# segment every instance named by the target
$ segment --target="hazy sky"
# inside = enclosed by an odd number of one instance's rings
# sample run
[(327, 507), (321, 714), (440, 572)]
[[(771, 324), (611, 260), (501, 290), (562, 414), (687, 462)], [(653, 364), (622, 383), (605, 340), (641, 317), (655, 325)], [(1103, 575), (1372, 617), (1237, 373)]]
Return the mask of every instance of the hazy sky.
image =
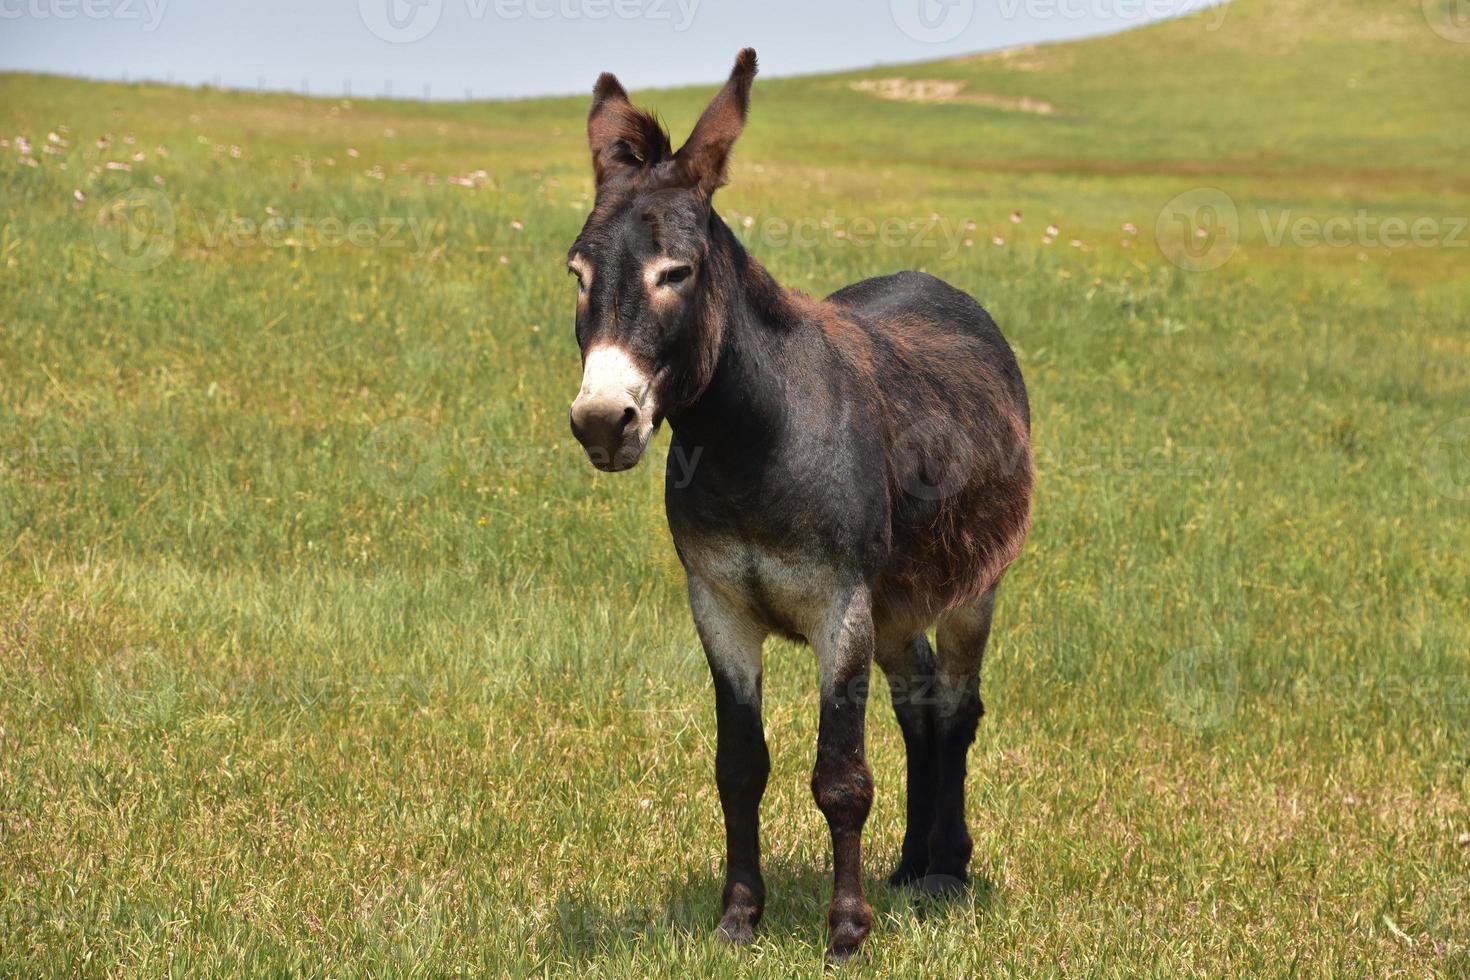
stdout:
[(0, 68), (54, 72), (101, 78), (148, 78), (189, 83), (217, 81), (231, 87), (301, 90), (322, 94), (385, 94), (437, 98), (492, 97), (585, 92), (599, 70), (614, 70), (630, 88), (711, 81), (723, 78), (739, 46), (755, 46), (766, 74), (785, 75), (904, 61), (1115, 31), (1209, 6), (1210, 0), (0, 0)]

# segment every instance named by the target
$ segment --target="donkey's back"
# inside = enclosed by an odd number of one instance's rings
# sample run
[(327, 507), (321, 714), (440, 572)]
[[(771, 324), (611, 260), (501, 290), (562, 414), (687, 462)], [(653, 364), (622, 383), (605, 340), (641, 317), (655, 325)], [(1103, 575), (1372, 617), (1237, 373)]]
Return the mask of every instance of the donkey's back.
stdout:
[(1007, 392), (1023, 420), (1029, 425), (1029, 406), (1022, 376), (1012, 349), (988, 312), (971, 295), (930, 274), (917, 271), (903, 271), (894, 274), (870, 278), (848, 285), (830, 295), (827, 301), (850, 311), (851, 315), (872, 329), (884, 331), (884, 325), (911, 316), (920, 317), (932, 323), (941, 331), (948, 331), (975, 342), (974, 356), (993, 367), (1003, 379)]

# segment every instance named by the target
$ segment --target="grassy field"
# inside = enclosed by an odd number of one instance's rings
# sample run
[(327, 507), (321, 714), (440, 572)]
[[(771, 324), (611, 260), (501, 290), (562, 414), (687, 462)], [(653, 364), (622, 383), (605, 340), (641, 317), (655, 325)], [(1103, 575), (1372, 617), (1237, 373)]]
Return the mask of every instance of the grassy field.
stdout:
[[(733, 952), (714, 943), (722, 859), (710, 687), (661, 511), (661, 447), (631, 475), (596, 474), (569, 438), (564, 417), (580, 376), (563, 255), (589, 206), (583, 98), (477, 105), (311, 99), (0, 75), (0, 975), (812, 974), (820, 969), (829, 868), (827, 829), (807, 790), (815, 737), (815, 662), (804, 648), (768, 646), (767, 725), (775, 766), (763, 809), (769, 904), (755, 947)], [(1034, 535), (1003, 588), (970, 780), (977, 886), (969, 902), (922, 908), (882, 886), (902, 836), (901, 741), (882, 692), (868, 726), (878, 797), (864, 838), (876, 925), (859, 975), (1470, 975), (1470, 229), (1470, 47), (1430, 30), (1436, 2), (1242, 0), (1225, 10), (1082, 44), (824, 77), (761, 80), (732, 185), (716, 200), (778, 279), (820, 295), (867, 275), (920, 266), (979, 296), (1017, 347), (1033, 396), (1039, 482)], [(644, 93), (682, 136), (711, 89)]]

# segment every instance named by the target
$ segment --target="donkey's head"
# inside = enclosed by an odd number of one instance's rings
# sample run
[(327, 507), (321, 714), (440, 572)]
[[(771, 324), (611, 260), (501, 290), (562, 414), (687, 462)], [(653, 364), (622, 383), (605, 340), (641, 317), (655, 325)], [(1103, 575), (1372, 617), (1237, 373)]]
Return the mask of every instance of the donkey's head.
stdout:
[(582, 352), (584, 376), (570, 413), (571, 429), (596, 467), (609, 471), (626, 470), (638, 462), (655, 428), (667, 414), (693, 403), (708, 384), (718, 361), (721, 339), (720, 298), (724, 288), (712, 258), (711, 235), (717, 220), (711, 208), (712, 194), (724, 183), (730, 151), (744, 124), (757, 65), (752, 48), (739, 53), (729, 80), (704, 111), (685, 145), (675, 153), (658, 118), (633, 106), (616, 77), (605, 73), (597, 81), (587, 127), (596, 181), (596, 204), (568, 256), (568, 267), (577, 280), (576, 334)]

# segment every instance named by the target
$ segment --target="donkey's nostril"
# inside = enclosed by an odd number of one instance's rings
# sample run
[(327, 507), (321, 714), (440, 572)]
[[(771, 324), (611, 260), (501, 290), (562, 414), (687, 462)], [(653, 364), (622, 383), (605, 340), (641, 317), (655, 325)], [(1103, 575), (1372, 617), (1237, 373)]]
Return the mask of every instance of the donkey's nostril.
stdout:
[(634, 424), (637, 418), (637, 411), (633, 406), (627, 406), (622, 415), (620, 426), (622, 432), (626, 433), (630, 427)]

